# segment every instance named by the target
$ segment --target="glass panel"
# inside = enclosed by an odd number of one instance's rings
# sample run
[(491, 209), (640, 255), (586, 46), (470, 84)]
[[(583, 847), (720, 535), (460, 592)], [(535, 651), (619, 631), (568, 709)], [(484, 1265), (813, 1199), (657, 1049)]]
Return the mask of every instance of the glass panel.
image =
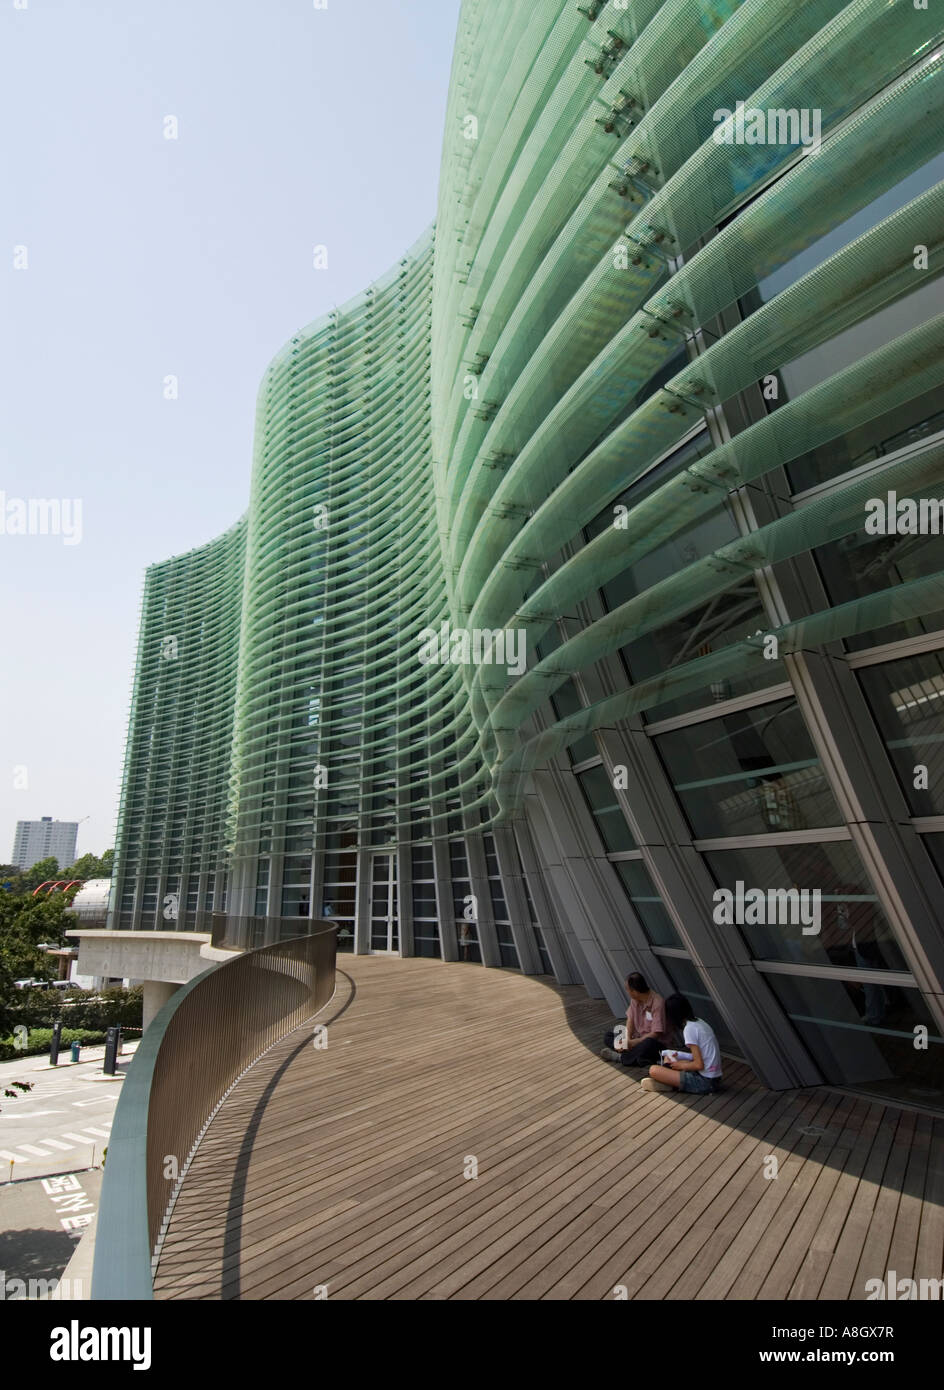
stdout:
[(650, 942), (659, 946), (680, 947), (682, 943), (644, 864), (638, 861), (615, 861), (614, 867), (619, 875)]
[[(917, 990), (777, 975), (764, 977), (829, 1082), (862, 1088), (918, 1103), (939, 1105), (944, 1099), (944, 1042)], [(930, 1040), (926, 1051), (915, 1047), (915, 1025), (927, 1026)], [(871, 1021), (880, 1016), (884, 1020), (880, 1026)]]
[(415, 917), (435, 917), (436, 911), (436, 904), (435, 885), (431, 883), (413, 883), (413, 911)]
[(541, 928), (536, 922), (532, 922), (532, 926), (543, 973), (550, 976), (554, 977), (554, 972), (551, 960), (547, 950), (543, 932)]
[(723, 1050), (734, 1055), (740, 1055), (740, 1050), (706, 988), (697, 969), (691, 961), (674, 957), (661, 957), (661, 963), (674, 984), (676, 991), (684, 995), (694, 1007), (698, 1013), (713, 1029)]
[[(551, 699), (551, 704), (557, 719), (561, 720), (577, 712), (583, 708), (577, 689), (573, 682), (568, 680), (557, 689)], [(569, 755), (572, 763), (579, 763), (600, 756), (594, 736), (589, 734), (569, 746)]]
[(733, 713), (658, 737), (655, 741), (696, 838), (779, 832), (841, 824), (841, 818), (795, 700), (782, 700), (749, 710)]
[(864, 669), (857, 674), (897, 774), (910, 810), (918, 816), (944, 814), (944, 652), (932, 652), (920, 656)]
[[(634, 683), (664, 673), (675, 666), (722, 649), (769, 626), (752, 576), (746, 575), (737, 585), (622, 647), (621, 652)], [(740, 535), (728, 507), (721, 507), (678, 531), (671, 541), (657, 547), (603, 588), (604, 601), (610, 610), (672, 576)], [(710, 686), (660, 703), (654, 717), (660, 720), (778, 683), (785, 679), (781, 661), (770, 661)]]
[(481, 963), (481, 954), (478, 939), (477, 923), (460, 918), (456, 923), (459, 946), (459, 961)]
[(937, 388), (900, 405), (878, 417), (868, 421), (790, 462), (786, 467), (794, 491), (801, 492), (920, 441), (944, 430), (944, 411), (941, 407), (941, 391)]
[(626, 851), (637, 847), (617, 801), (616, 792), (603, 767), (595, 767), (576, 775), (608, 852)]
[(806, 248), (795, 257), (759, 283), (756, 292), (760, 304), (767, 302), (840, 250), (944, 179), (944, 153), (940, 153), (916, 170)]
[[(883, 536), (866, 534), (863, 529), (814, 551), (829, 597), (836, 605), (940, 572), (944, 563), (940, 537), (916, 535)], [(936, 631), (944, 626), (944, 612), (938, 612), (881, 627), (877, 632), (860, 634), (845, 640), (849, 650), (861, 650), (874, 646), (877, 641), (885, 643)]]
[(922, 834), (921, 839), (928, 848), (938, 873), (944, 884), (944, 834), (940, 833)]
[(705, 429), (686, 444), (656, 465), (629, 488), (616, 497), (611, 505), (599, 514), (586, 528), (587, 539), (593, 539), (613, 525), (616, 505), (623, 505), (630, 509), (648, 496), (669, 479), (698, 459), (706, 456), (712, 452), (713, 446), (709, 431)]
[[(903, 970), (908, 968), (860, 862), (855, 848), (848, 841), (741, 849), (705, 854), (705, 859), (718, 885), (736, 895), (740, 883), (743, 895), (751, 889), (819, 891), (819, 913), (810, 897), (807, 912), (796, 912), (797, 900), (766, 899), (762, 909), (749, 914), (775, 920), (727, 927), (741, 932), (756, 959), (790, 961), (855, 968)], [(804, 926), (818, 923), (821, 931), (804, 935)]]

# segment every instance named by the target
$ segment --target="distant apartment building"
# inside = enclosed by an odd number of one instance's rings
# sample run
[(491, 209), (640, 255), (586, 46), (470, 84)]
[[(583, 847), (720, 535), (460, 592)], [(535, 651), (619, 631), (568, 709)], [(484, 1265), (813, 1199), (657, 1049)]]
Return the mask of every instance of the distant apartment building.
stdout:
[(43, 817), (39, 820), (17, 822), (11, 863), (24, 872), (41, 860), (54, 855), (61, 869), (75, 862), (78, 822), (67, 822), (54, 820), (50, 817)]

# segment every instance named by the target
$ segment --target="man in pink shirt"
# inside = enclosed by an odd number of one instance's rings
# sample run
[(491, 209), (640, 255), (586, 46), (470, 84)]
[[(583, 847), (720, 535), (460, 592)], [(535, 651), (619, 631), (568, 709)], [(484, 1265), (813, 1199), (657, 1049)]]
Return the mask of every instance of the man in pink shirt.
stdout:
[(608, 1061), (626, 1066), (643, 1066), (660, 1061), (661, 1049), (671, 1047), (677, 1040), (666, 1022), (664, 998), (650, 989), (643, 976), (637, 972), (626, 978), (630, 1001), (626, 1023), (609, 1031), (601, 1055)]

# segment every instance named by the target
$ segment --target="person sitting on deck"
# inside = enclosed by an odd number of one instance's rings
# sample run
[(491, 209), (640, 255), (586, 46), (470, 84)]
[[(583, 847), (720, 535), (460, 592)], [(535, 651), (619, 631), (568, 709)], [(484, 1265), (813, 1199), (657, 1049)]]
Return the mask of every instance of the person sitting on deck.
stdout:
[(637, 972), (628, 976), (627, 987), (631, 1002), (627, 1014), (627, 1024), (610, 1030), (607, 1034), (601, 1054), (606, 1060), (626, 1066), (641, 1066), (659, 1059), (662, 1050), (669, 1047), (678, 1039), (666, 1026), (664, 998), (651, 990), (643, 976)]
[(663, 1057), (661, 1064), (650, 1066), (649, 1075), (640, 1085), (647, 1091), (670, 1090), (676, 1089), (687, 1093), (706, 1094), (720, 1090), (722, 1075), (721, 1053), (716, 1035), (708, 1023), (697, 1017), (692, 1006), (684, 996), (675, 993), (665, 1000), (665, 1012), (669, 1024), (682, 1029), (685, 1050), (691, 1057)]

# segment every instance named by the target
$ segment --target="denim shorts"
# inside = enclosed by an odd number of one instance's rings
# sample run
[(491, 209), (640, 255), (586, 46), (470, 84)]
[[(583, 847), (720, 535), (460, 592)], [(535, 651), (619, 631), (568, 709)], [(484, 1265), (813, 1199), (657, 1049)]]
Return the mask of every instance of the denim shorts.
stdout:
[(700, 1072), (690, 1071), (680, 1072), (680, 1090), (684, 1092), (703, 1094), (716, 1092), (720, 1089), (721, 1077), (705, 1077)]

